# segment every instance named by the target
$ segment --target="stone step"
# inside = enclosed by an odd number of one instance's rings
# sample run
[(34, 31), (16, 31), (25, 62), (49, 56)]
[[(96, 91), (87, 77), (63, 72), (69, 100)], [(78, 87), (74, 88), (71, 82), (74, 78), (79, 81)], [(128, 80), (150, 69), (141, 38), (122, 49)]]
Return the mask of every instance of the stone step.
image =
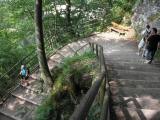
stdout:
[(13, 93), (12, 91), (12, 95), (13, 95), (21, 99), (25, 99), (24, 100), (32, 102), (34, 104), (40, 105), (43, 100), (45, 97), (46, 96), (39, 93), (37, 93), (29, 89), (27, 89), (24, 87), (20, 87), (22, 86), (18, 87)]
[(144, 63), (146, 61), (143, 59), (133, 59), (127, 58), (129, 59), (118, 58), (114, 59), (116, 58), (105, 58), (105, 62), (107, 66), (107, 64), (112, 65), (123, 65), (128, 64), (137, 65), (152, 66), (160, 68), (160, 62), (154, 61), (153, 60), (152, 64), (148, 64)]
[(160, 110), (156, 110), (144, 109), (138, 109), (123, 107), (115, 107), (114, 109), (115, 115), (116, 113), (117, 120), (160, 120)]
[(57, 64), (61, 62), (63, 59), (64, 58), (60, 55), (58, 54), (56, 54), (52, 56), (48, 59), (50, 60), (57, 63)]
[(159, 93), (160, 89), (160, 88), (137, 88), (125, 87), (111, 86), (110, 87), (110, 88), (112, 95), (117, 95), (125, 97), (140, 97), (144, 96), (148, 97), (146, 96), (150, 97), (155, 98), (160, 98), (160, 91)]
[(0, 120), (19, 120), (21, 119), (17, 118), (16, 117), (6, 113), (5, 112), (0, 110)]
[(82, 43), (82, 44), (79, 42), (80, 43), (74, 42), (70, 44), (68, 44), (69, 48), (73, 49), (71, 50), (75, 52), (82, 46), (80, 45), (86, 45)]
[(75, 55), (74, 54), (72, 50), (71, 52), (71, 49), (67, 46), (64, 47), (58, 52), (61, 56), (66, 57)]
[(30, 113), (26, 114), (23, 119), (24, 120), (35, 120), (35, 114), (36, 110), (32, 110), (34, 111), (30, 111)]
[(135, 50), (127, 49), (123, 50), (115, 49), (117, 48), (113, 49), (105, 50), (104, 51), (103, 53), (106, 55), (104, 56), (120, 56), (122, 54), (124, 56), (129, 55), (130, 56), (134, 56), (138, 58), (139, 58), (141, 57), (137, 55)]
[(29, 102), (22, 99), (18, 98), (14, 96), (10, 96), (0, 108), (0, 111), (8, 116), (12, 117), (10, 118), (15, 118), (15, 120), (18, 120), (16, 119), (20, 120), (28, 113), (34, 109), (36, 108), (36, 106)]
[(11, 95), (22, 100), (30, 103), (34, 105), (38, 106), (41, 105), (36, 102), (24, 97), (14, 94)]
[[(155, 61), (153, 60), (152, 64), (147, 64), (145, 63), (145, 59), (141, 59), (131, 60), (121, 59), (117, 59), (105, 58), (106, 65), (133, 65), (131, 66), (135, 65), (134, 66), (138, 65), (143, 66), (151, 66), (152, 68), (152, 66), (160, 68), (160, 62), (159, 61)], [(139, 63), (135, 62), (137, 61), (141, 62)]]
[(126, 105), (126, 107), (133, 108), (145, 109), (149, 109), (160, 110), (160, 99), (154, 99), (150, 97), (144, 97), (146, 96), (138, 98), (129, 97), (125, 97), (122, 99), (123, 105)]
[[(111, 81), (110, 83), (116, 84), (121, 87), (125, 87), (140, 88), (160, 88), (160, 80), (155, 81), (154, 79), (154, 81), (150, 80), (137, 80), (131, 79), (133, 80), (125, 79), (118, 79), (120, 80)], [(117, 83), (112, 83), (115, 82)]]
[(122, 65), (123, 64), (129, 64), (142, 65), (149, 65), (144, 63), (146, 61), (142, 59), (138, 59), (126, 58), (127, 59), (120, 58), (105, 58), (105, 63), (108, 64), (112, 65), (116, 64), (114, 65), (118, 64)]
[(79, 54), (83, 54), (84, 53), (88, 50), (90, 49), (90, 48), (89, 44), (85, 44), (84, 48), (82, 45), (82, 47), (78, 49), (77, 53)]
[(21, 87), (25, 87), (23, 88), (30, 90), (28, 91), (33, 91), (33, 92), (38, 94), (41, 93), (41, 87), (43, 83), (42, 84), (42, 80), (41, 82), (38, 78), (38, 80), (29, 80), (29, 85), (28, 86), (24, 85), (19, 86)]
[(113, 58), (120, 57), (126, 58), (127, 57), (131, 57), (139, 59), (142, 57), (138, 56), (136, 52), (129, 49), (124, 51), (121, 51), (117, 49), (114, 49), (110, 51), (105, 51), (104, 53), (107, 59), (107, 56), (112, 58), (113, 56)]
[(160, 76), (159, 72), (154, 73), (156, 72), (149, 72), (137, 71), (129, 70), (131, 71), (127, 70), (117, 70), (115, 71), (109, 71), (111, 79), (115, 80), (118, 79), (128, 79), (143, 80), (152, 80), (152, 81), (156, 80), (160, 80)]
[[(118, 53), (120, 54), (111, 53), (107, 55), (105, 54), (106, 61), (107, 60), (111, 60), (109, 59), (114, 60), (129, 60), (129, 59), (133, 61), (140, 60), (142, 60), (142, 58), (133, 54), (127, 54), (129, 53), (124, 54)], [(136, 53), (135, 52), (135, 54), (136, 54)]]
[(99, 43), (106, 49), (104, 50), (108, 50), (117, 48), (117, 49), (124, 50), (128, 48), (130, 49), (137, 50), (137, 44), (136, 46), (134, 42), (134, 44), (129, 41), (116, 41), (114, 42), (106, 41), (106, 44), (105, 42)]
[[(75, 43), (82, 47), (83, 46), (89, 43), (85, 41), (87, 40), (80, 40)], [(79, 48), (80, 48), (80, 47), (79, 46)]]
[(123, 58), (125, 57), (121, 58), (123, 57), (119, 57), (115, 56), (117, 57), (112, 56), (108, 56), (106, 57), (105, 55), (105, 62), (108, 63), (112, 64), (117, 63), (121, 64), (122, 63), (138, 64), (142, 64), (147, 65), (145, 62), (145, 59), (135, 58), (137, 57), (130, 56)]
[(119, 70), (132, 70), (139, 71), (150, 72), (148, 71), (155, 72), (159, 72), (160, 71), (160, 67), (151, 65), (149, 64), (145, 65), (147, 64), (143, 65), (145, 64), (137, 64), (139, 65), (135, 64), (126, 64), (128, 63), (122, 64), (117, 64), (119, 63), (115, 64), (112, 65), (108, 64), (107, 65), (109, 69), (114, 69), (114, 70), (118, 69)]

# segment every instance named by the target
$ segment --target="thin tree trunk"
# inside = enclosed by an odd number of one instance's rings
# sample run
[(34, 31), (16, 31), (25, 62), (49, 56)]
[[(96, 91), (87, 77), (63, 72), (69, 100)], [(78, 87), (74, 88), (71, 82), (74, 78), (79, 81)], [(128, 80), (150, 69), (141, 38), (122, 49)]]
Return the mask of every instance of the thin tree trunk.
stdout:
[(112, 0), (108, 0), (110, 7), (114, 6), (113, 5), (113, 1)]
[(70, 34), (71, 32), (71, 35), (75, 36), (74, 30), (72, 29), (71, 16), (71, 0), (65, 0), (66, 4), (66, 13), (67, 25), (69, 32)]
[(35, 18), (36, 28), (35, 26), (36, 35), (37, 51), (39, 63), (41, 75), (41, 78), (44, 82), (44, 86), (47, 87), (43, 89), (46, 90), (47, 90), (47, 91), (51, 89), (53, 85), (53, 82), (52, 77), (49, 70), (47, 63), (47, 61), (45, 51), (44, 45), (43, 32), (42, 17), (42, 0), (36, 0), (35, 9)]
[(71, 24), (71, 19), (70, 15), (71, 9), (71, 4), (70, 0), (65, 0), (66, 2), (66, 14), (67, 22), (67, 26), (69, 26), (70, 28)]

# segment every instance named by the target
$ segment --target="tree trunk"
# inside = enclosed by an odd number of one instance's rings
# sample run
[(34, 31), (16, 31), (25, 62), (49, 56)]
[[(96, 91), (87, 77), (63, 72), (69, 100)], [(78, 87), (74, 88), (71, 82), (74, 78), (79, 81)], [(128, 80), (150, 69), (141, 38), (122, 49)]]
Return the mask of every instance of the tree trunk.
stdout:
[(70, 28), (71, 24), (71, 18), (70, 14), (71, 10), (71, 4), (70, 0), (65, 0), (66, 2), (66, 14), (67, 22), (67, 26), (69, 26)]
[(42, 0), (36, 0), (35, 9), (35, 22), (36, 24), (35, 28), (36, 36), (37, 50), (39, 65), (40, 66), (41, 78), (44, 82), (44, 86), (47, 87), (43, 89), (45, 90), (51, 90), (52, 86), (53, 86), (53, 82), (52, 77), (49, 70), (46, 57), (44, 45), (43, 32), (42, 17)]
[(110, 7), (114, 6), (113, 5), (113, 1), (112, 0), (108, 0)]
[(74, 31), (72, 28), (71, 17), (71, 1), (69, 0), (65, 0), (66, 4), (66, 17), (67, 21), (66, 19), (67, 23), (67, 26), (69, 31), (67, 32), (71, 33), (71, 35), (75, 36), (75, 32)]

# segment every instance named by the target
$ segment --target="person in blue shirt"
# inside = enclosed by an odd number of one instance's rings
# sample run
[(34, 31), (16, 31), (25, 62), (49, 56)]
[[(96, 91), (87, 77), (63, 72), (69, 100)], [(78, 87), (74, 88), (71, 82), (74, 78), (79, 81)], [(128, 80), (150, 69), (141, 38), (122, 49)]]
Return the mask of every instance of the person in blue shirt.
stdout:
[(27, 80), (29, 76), (29, 71), (25, 65), (21, 65), (21, 69), (19, 75), (20, 73), (21, 79), (21, 83), (22, 85), (26, 83), (28, 85), (29, 84)]

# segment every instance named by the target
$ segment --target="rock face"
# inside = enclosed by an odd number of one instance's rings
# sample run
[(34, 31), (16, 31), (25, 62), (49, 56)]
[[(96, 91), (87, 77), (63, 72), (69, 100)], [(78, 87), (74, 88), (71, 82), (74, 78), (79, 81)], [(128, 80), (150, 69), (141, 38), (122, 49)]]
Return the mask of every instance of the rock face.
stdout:
[(133, 11), (134, 13), (131, 20), (132, 24), (132, 25), (135, 29), (137, 33), (142, 33), (142, 30), (145, 28), (146, 24), (150, 24), (151, 27), (155, 27), (158, 28), (158, 32), (160, 33), (160, 0), (138, 0), (141, 2), (137, 2), (137, 3), (134, 8)]

